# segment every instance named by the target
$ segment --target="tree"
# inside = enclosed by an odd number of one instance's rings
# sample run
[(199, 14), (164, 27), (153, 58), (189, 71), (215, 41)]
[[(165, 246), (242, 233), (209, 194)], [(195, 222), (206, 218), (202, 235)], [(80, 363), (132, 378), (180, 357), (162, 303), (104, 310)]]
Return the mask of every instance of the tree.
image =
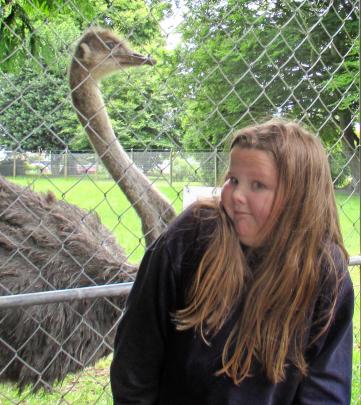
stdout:
[(4, 75), (0, 81), (1, 90), (0, 97), (1, 122), (6, 131), (1, 138), (1, 146), (18, 151), (31, 151), (40, 149), (49, 150), (64, 150), (67, 146), (80, 126), (72, 109), (69, 99), (64, 96), (69, 92), (67, 83), (63, 78), (50, 73), (44, 73), (40, 75), (32, 70), (27, 69), (19, 75), (9, 74)]
[[(131, 74), (120, 75), (115, 81), (114, 78), (107, 81), (105, 93), (110, 95), (108, 103), (110, 116), (114, 124), (115, 132), (125, 148), (144, 149), (168, 149), (178, 143), (178, 130), (174, 110), (174, 100), (170, 91), (162, 82), (164, 77), (164, 65), (161, 61), (153, 68), (156, 73), (145, 81), (143, 79), (143, 73), (140, 69), (131, 72)], [(117, 94), (115, 89), (120, 89)]]
[[(20, 1), (7, 2), (1, 10), (4, 19), (0, 29), (4, 37), (4, 46), (0, 50), (7, 63), (2, 64), (3, 74), (0, 78), (0, 104), (2, 131), (1, 144), (8, 148), (27, 151), (40, 149), (55, 150), (89, 150), (91, 147), (83, 129), (79, 125), (69, 101), (69, 90), (66, 78), (69, 61), (69, 49), (85, 26), (86, 20), (80, 19), (80, 15), (95, 23), (107, 26), (121, 33), (135, 44), (141, 53), (156, 53), (161, 56), (164, 44), (159, 27), (159, 22), (169, 6), (159, 1), (151, 1), (148, 5), (142, 0), (115, 0), (110, 3), (106, 1), (79, 1), (79, 9), (71, 9), (69, 5), (59, 8), (54, 7), (53, 1), (38, 1), (32, 4), (38, 8), (30, 7), (27, 1)], [(175, 129), (169, 123), (174, 117), (168, 113), (173, 110), (166, 86), (161, 87), (162, 64), (157, 65), (151, 80), (143, 81), (141, 70), (129, 73), (124, 72), (120, 78), (109, 78), (104, 87), (104, 93), (110, 95), (107, 101), (116, 132), (125, 148), (141, 148), (162, 149), (171, 147)], [(28, 39), (15, 53), (19, 33)], [(48, 19), (44, 25), (44, 15)]]
[[(177, 96), (184, 100), (181, 121), (185, 135), (183, 141), (186, 148), (198, 148), (223, 145), (235, 128), (275, 115), (299, 119), (320, 135), (328, 145), (334, 145), (341, 136), (345, 162), (356, 149), (359, 142), (354, 129), (358, 108), (358, 49), (357, 42), (358, 33), (357, 0), (344, 0), (309, 2), (260, 1), (230, 0), (226, 2), (198, 0), (185, 2), (189, 10), (181, 27), (184, 42), (179, 47), (177, 52), (180, 74), (173, 87), (179, 89)], [(354, 180), (358, 182), (358, 173), (352, 168)]]
[(53, 64), (54, 53), (64, 48), (91, 24), (98, 24), (123, 33), (130, 37), (135, 44), (142, 44), (149, 43), (157, 37), (160, 38), (159, 21), (170, 6), (161, 1), (153, 0), (146, 2), (142, 0), (81, 0), (76, 2), (76, 8), (72, 2), (57, 3), (52, 0), (35, 0), (30, 2), (26, 0), (0, 0), (0, 57), (1, 63), (0, 70), (7, 72), (15, 72), (22, 68), (25, 63), (30, 63), (33, 67), (42, 68)]
[[(83, 28), (82, 23), (70, 6), (66, 4), (62, 7), (58, 7), (57, 3), (51, 0), (37, 0), (30, 2), (23, 0), (0, 0), (0, 35), (1, 39), (0, 48), (0, 57), (2, 62), (0, 68), (4, 72), (18, 72), (23, 69), (24, 64), (38, 70), (43, 70), (48, 64), (52, 65), (54, 56), (54, 38), (58, 44), (62, 41), (65, 32), (63, 21), (67, 22), (72, 21), (68, 28), (75, 27), (69, 33), (75, 30), (79, 33)], [(92, 9), (90, 1), (84, 0), (77, 2), (80, 11), (85, 17), (90, 18), (94, 13)], [(53, 35), (48, 34), (53, 31)]]

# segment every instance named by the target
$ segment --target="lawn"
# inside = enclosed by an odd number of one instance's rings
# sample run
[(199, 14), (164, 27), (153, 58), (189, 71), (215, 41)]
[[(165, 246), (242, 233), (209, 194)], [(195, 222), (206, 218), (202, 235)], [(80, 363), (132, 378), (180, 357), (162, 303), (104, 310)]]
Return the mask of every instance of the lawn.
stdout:
[[(103, 224), (111, 230), (119, 242), (130, 256), (130, 261), (138, 263), (144, 252), (144, 246), (139, 245), (139, 240), (142, 236), (140, 220), (122, 192), (111, 180), (96, 180), (92, 176), (76, 178), (72, 177), (67, 178), (19, 177), (10, 180), (39, 192), (46, 192), (51, 189), (59, 199), (64, 199), (68, 202), (90, 211), (96, 211), (99, 215)], [(359, 197), (336, 193), (342, 231), (347, 249), (350, 255), (357, 255), (360, 251), (360, 212)], [(182, 193), (185, 183), (173, 183), (171, 187), (166, 181), (159, 181), (154, 184), (162, 194), (167, 197), (178, 213), (182, 210)]]
[[(10, 179), (16, 183), (41, 192), (52, 190), (59, 199), (64, 199), (70, 203), (75, 204), (89, 211), (96, 211), (99, 215), (103, 224), (112, 231), (129, 256), (129, 260), (134, 263), (139, 262), (144, 252), (144, 243), (139, 243), (142, 238), (140, 220), (118, 187), (110, 180), (97, 180), (93, 177), (71, 178), (27, 178)], [(95, 367), (87, 369), (81, 374), (69, 375), (63, 383), (56, 386), (53, 393), (44, 393), (33, 395), (27, 390), (21, 395), (10, 385), (0, 385), (0, 403), (5, 405), (19, 403), (31, 405), (60, 404), (66, 403), (79, 405), (96, 403), (100, 405), (107, 404), (112, 404), (108, 379), (108, 374), (110, 358), (106, 358), (97, 363)], [(342, 231), (346, 247), (350, 255), (357, 255), (360, 251), (360, 202), (358, 196), (350, 196), (340, 193), (336, 193)], [(355, 339), (353, 395), (352, 404), (358, 404), (361, 395), (360, 378), (360, 321), (359, 266), (350, 269), (357, 296), (354, 321)], [(155, 184), (161, 193), (166, 196), (179, 213), (182, 208), (182, 192), (184, 183), (175, 183), (171, 186), (164, 181)]]
[[(118, 242), (125, 250), (129, 256), (129, 260), (134, 263), (139, 263), (144, 252), (144, 242), (138, 242), (142, 239), (141, 224), (140, 220), (135, 211), (124, 195), (112, 180), (96, 180), (92, 177), (66, 178), (39, 178), (19, 177), (10, 180), (17, 184), (28, 187), (38, 192), (46, 192), (49, 190), (53, 191), (58, 199), (63, 199), (88, 211), (96, 211), (99, 215), (103, 224), (114, 234)], [(182, 197), (183, 183), (175, 183), (171, 186), (165, 182), (157, 182), (157, 187), (162, 194), (166, 196), (179, 213), (182, 208)]]

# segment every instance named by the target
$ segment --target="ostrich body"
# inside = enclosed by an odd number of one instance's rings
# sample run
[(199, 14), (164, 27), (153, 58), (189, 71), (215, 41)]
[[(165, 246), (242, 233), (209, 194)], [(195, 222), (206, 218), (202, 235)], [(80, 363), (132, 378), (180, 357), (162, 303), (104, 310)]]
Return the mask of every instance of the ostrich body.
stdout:
[[(128, 264), (122, 248), (117, 243), (114, 237), (100, 222), (98, 216), (63, 201), (58, 201), (51, 193), (41, 194), (15, 185), (0, 177), (0, 294), (4, 295), (107, 284), (133, 280), (138, 267)], [(117, 322), (120, 317), (124, 301), (123, 296), (91, 300), (87, 300), (0, 310), (0, 379), (14, 381), (21, 390), (29, 383), (35, 390), (43, 387), (49, 389), (54, 381), (61, 380), (69, 373), (84, 368), (111, 352)], [(69, 73), (69, 78), (74, 107), (82, 124), (85, 128), (92, 144), (112, 176), (135, 208), (142, 221), (142, 227), (147, 244), (154, 240), (175, 214), (169, 203), (153, 188), (148, 180), (127, 156), (114, 134), (97, 83), (103, 76), (128, 66), (138, 66), (144, 64), (155, 64), (152, 60), (135, 53), (121, 40), (111, 32), (98, 28), (92, 28), (84, 34), (77, 45)]]

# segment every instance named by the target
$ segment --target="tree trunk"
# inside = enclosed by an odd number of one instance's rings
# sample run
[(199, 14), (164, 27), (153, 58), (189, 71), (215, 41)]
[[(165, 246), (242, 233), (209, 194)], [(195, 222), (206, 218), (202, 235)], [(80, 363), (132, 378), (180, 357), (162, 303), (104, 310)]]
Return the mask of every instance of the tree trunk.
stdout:
[(352, 178), (352, 184), (351, 182), (352, 189), (358, 193), (360, 192), (360, 161), (359, 156), (360, 140), (356, 134), (354, 128), (350, 110), (344, 110), (339, 112), (340, 120), (340, 125), (342, 132), (342, 139), (344, 147), (344, 151), (347, 157), (348, 161), (348, 165), (350, 169)]

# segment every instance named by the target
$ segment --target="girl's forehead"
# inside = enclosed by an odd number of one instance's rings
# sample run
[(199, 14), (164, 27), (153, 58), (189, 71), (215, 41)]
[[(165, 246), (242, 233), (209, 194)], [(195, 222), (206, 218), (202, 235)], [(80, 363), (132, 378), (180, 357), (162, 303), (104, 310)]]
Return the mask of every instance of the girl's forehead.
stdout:
[(262, 150), (258, 149), (244, 148), (234, 147), (230, 153), (230, 165), (238, 166), (242, 166), (246, 167), (263, 169), (268, 170), (270, 169), (278, 171), (276, 165), (273, 155), (269, 152)]
[(229, 168), (229, 173), (235, 176), (246, 175), (247, 177), (256, 178), (260, 180), (268, 182), (272, 184), (277, 184), (279, 179), (277, 167), (273, 155), (269, 152), (258, 149), (249, 149), (236, 147), (231, 150)]

